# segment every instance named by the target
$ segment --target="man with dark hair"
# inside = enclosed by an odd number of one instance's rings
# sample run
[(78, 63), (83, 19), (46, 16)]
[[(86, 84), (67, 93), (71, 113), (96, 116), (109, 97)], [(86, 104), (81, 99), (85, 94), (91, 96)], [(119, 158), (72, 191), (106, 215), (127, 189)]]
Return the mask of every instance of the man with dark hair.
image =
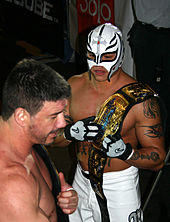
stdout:
[(46, 222), (68, 221), (68, 214), (73, 213), (77, 207), (78, 198), (76, 193), (69, 184), (66, 183), (62, 173), (58, 174), (49, 158), (46, 150), (43, 146), (37, 144), (49, 144), (53, 142), (57, 134), (59, 129), (65, 127), (66, 123), (64, 117), (64, 111), (67, 105), (67, 101), (71, 93), (69, 84), (61, 76), (48, 66), (32, 59), (24, 59), (18, 62), (9, 75), (4, 85), (2, 103), (2, 115), (0, 119), (0, 163), (1, 171), (0, 175), (1, 179), (0, 188), (0, 208), (1, 210), (0, 221), (7, 222), (11, 221), (16, 222), (24, 221), (31, 222), (35, 221)]

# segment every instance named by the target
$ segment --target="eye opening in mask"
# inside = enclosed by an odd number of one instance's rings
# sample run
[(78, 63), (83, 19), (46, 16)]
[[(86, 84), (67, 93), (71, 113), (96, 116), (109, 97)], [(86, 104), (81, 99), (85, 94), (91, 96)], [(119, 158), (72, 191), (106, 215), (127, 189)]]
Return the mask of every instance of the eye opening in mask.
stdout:
[[(101, 57), (100, 62), (106, 62), (109, 61), (107, 62), (114, 61), (115, 60), (117, 52), (116, 54), (115, 50), (114, 52), (107, 52), (102, 54)], [(87, 51), (87, 57), (88, 59), (93, 61), (96, 62), (96, 56), (93, 52), (89, 51)]]
[(90, 51), (87, 50), (87, 58), (91, 60), (95, 61), (96, 57), (94, 53)]
[(116, 54), (118, 53), (114, 52), (106, 52), (108, 53), (103, 53), (101, 57), (101, 62), (103, 62), (110, 61), (108, 62), (113, 61), (116, 59)]

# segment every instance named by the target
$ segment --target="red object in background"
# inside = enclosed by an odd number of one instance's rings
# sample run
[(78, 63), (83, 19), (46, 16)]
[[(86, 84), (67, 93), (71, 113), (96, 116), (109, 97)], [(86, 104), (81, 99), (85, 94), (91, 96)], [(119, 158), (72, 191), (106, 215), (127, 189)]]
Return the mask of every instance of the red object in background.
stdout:
[(95, 26), (108, 22), (114, 24), (114, 0), (77, 0), (77, 6), (78, 24), (78, 32), (80, 33), (85, 32)]

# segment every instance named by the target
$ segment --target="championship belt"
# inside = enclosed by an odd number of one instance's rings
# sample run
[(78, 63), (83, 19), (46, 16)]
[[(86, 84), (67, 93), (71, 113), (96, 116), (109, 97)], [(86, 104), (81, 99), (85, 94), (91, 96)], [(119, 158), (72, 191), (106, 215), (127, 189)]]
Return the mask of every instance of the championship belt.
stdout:
[(105, 153), (101, 151), (103, 139), (109, 135), (113, 135), (120, 134), (124, 118), (132, 106), (136, 104), (144, 101), (154, 96), (155, 92), (148, 86), (141, 83), (134, 83), (127, 85), (120, 89), (106, 100), (101, 107), (98, 113), (94, 122), (101, 125), (104, 133), (102, 138), (92, 143), (92, 146), (89, 153), (88, 165), (89, 169), (89, 178), (93, 189), (96, 194), (97, 199), (100, 207), (102, 219), (103, 222), (107, 222), (110, 221), (108, 212), (107, 207), (107, 201), (104, 195), (102, 186), (103, 184), (103, 175), (104, 169), (107, 159), (107, 157)]

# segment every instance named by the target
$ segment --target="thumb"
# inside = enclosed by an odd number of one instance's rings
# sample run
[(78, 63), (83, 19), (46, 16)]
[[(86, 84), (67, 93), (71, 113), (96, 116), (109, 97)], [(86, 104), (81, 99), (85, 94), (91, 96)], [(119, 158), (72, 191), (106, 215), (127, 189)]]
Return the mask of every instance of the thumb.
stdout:
[(65, 180), (64, 174), (61, 172), (60, 171), (59, 176), (61, 187), (61, 191), (66, 191), (69, 187), (70, 189), (70, 185), (68, 184), (67, 183)]

